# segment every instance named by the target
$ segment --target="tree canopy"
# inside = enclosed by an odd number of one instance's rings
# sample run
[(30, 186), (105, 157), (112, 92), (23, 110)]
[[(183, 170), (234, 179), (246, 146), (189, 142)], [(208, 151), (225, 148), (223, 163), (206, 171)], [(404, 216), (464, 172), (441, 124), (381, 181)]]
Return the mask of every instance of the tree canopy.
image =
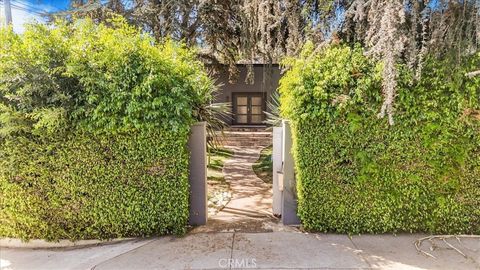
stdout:
[[(405, 64), (415, 71), (417, 79), (421, 77), (424, 60), (429, 55), (439, 58), (450, 58), (460, 62), (463, 57), (478, 52), (480, 44), (480, 1), (476, 0), (282, 0), (180, 0), (176, 1), (164, 0), (111, 0), (106, 2), (98, 0), (72, 0), (72, 10), (65, 15), (88, 16), (104, 22), (111, 12), (122, 14), (133, 24), (143, 29), (157, 39), (173, 38), (200, 47), (199, 54), (208, 63), (229, 67), (231, 78), (235, 79), (238, 72), (235, 64), (241, 62), (249, 64), (258, 63), (276, 63), (289, 56), (297, 56), (305, 41), (312, 41), (318, 48), (329, 42), (361, 43), (366, 49), (366, 53), (383, 62), (383, 90), (384, 102), (379, 113), (379, 117), (388, 116), (389, 122), (393, 124), (393, 107), (397, 85), (397, 64)], [(252, 73), (246, 79), (252, 81)]]

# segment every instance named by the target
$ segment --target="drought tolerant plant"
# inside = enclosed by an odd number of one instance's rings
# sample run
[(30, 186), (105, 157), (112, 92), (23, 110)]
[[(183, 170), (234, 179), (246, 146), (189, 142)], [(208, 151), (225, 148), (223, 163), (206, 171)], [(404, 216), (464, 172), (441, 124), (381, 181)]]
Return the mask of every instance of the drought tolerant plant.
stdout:
[(266, 120), (264, 122), (270, 127), (276, 127), (281, 126), (282, 120), (280, 113), (280, 96), (278, 91), (274, 91), (271, 96), (271, 99), (267, 102), (267, 106), (268, 110), (264, 112), (266, 116)]

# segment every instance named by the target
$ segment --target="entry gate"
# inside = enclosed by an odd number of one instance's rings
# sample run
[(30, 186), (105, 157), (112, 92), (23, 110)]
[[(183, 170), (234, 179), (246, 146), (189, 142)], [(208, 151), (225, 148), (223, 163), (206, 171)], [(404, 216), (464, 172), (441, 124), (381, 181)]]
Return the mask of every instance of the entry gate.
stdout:
[[(280, 215), (282, 223), (286, 225), (296, 225), (300, 224), (300, 220), (297, 215), (297, 199), (296, 184), (294, 170), (294, 163), (292, 153), (292, 142), (291, 129), (288, 121), (284, 120), (281, 127), (274, 127), (273, 132), (273, 150), (272, 154), (273, 164), (273, 214)], [(206, 122), (201, 122), (192, 126), (191, 132), (188, 145), (190, 152), (190, 174), (189, 178), (190, 186), (190, 206), (189, 225), (205, 225), (207, 222), (207, 185), (206, 181), (207, 177), (206, 140)]]

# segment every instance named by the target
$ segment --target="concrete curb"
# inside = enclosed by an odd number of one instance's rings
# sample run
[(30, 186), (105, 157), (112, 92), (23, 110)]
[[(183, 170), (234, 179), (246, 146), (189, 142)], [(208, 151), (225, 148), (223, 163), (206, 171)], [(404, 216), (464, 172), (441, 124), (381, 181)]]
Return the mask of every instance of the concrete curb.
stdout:
[(80, 248), (94, 246), (113, 244), (129, 241), (135, 240), (138, 238), (119, 238), (108, 240), (97, 240), (99, 239), (74, 241), (66, 240), (61, 240), (54, 242), (49, 242), (45, 240), (39, 239), (33, 239), (26, 242), (20, 239), (16, 238), (0, 238), (0, 247), (5, 248), (14, 248), (37, 249), (41, 249), (64, 248)]

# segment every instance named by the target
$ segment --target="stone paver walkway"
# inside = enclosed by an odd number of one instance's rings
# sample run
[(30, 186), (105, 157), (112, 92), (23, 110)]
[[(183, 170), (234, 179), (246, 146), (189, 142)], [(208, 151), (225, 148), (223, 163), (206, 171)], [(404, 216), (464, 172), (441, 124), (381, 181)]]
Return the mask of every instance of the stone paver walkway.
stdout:
[(233, 157), (225, 162), (223, 171), (226, 181), (229, 182), (232, 192), (232, 197), (229, 203), (221, 210), (216, 215), (209, 217), (208, 225), (196, 228), (193, 232), (225, 232), (229, 231), (244, 232), (259, 232), (272, 231), (272, 226), (276, 225), (276, 219), (272, 214), (272, 190), (271, 185), (267, 184), (256, 175), (252, 168), (252, 164), (259, 158), (263, 146), (225, 146), (225, 148), (235, 151)]

